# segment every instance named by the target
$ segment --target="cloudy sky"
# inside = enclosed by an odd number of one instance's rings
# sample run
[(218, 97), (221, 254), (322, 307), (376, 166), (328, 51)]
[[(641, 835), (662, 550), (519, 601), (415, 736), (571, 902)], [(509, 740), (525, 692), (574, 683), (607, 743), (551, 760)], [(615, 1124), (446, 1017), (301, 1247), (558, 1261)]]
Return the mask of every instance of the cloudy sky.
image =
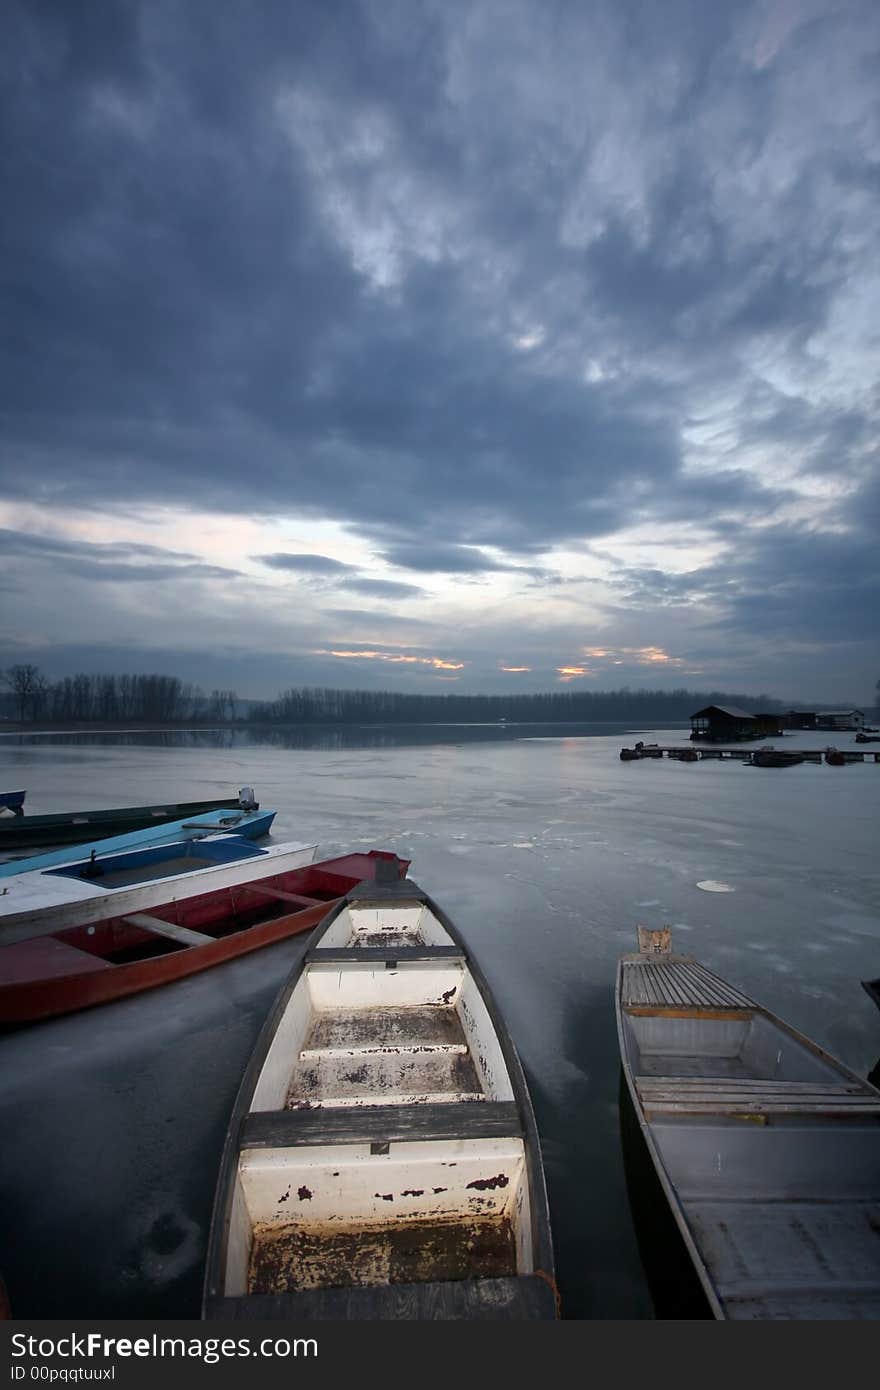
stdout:
[(866, 703), (880, 674), (878, 551), (880, 299), (880, 9), (875, 0), (331, 0), (6, 0), (0, 49), (0, 273), (3, 283), (0, 667), (30, 659), (52, 677), (79, 670), (160, 670), (261, 698), (300, 683), (463, 692), (683, 686)]

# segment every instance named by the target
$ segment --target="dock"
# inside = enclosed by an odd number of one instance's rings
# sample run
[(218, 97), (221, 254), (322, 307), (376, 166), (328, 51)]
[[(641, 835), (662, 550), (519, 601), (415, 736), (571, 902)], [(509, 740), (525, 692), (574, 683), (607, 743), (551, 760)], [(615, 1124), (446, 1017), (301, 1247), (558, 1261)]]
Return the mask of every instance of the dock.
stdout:
[[(692, 754), (697, 753), (697, 760), (713, 760), (742, 762), (750, 760), (753, 752), (760, 751), (753, 747), (703, 747), (695, 748), (693, 744), (671, 746), (649, 745), (640, 750), (624, 750), (633, 753), (635, 760), (667, 757), (674, 760), (681, 760), (684, 753), (687, 761), (694, 761)], [(847, 763), (880, 762), (880, 744), (876, 747), (849, 749), (834, 748)], [(791, 749), (807, 762), (822, 763), (827, 749), (823, 747), (816, 749)]]

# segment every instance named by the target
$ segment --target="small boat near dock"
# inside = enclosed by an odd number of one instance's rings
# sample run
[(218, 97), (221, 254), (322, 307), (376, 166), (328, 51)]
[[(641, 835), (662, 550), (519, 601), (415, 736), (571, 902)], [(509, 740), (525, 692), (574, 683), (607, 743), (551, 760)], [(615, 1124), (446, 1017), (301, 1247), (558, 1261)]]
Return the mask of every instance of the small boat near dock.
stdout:
[(233, 1111), (218, 1182), (207, 1260), (203, 1317), (223, 1319), (554, 1319), (557, 1309), (548, 1207), (537, 1131), (521, 1065), (483, 977), (447, 916), (413, 882), (403, 880), (361, 885), (333, 910), (280, 993), (258, 1041)]
[(880, 1092), (797, 1031), (691, 957), (671, 953), (669, 933), (639, 930), (640, 952), (619, 961), (616, 991), (617, 1022), (622, 1068), (645, 1144), (712, 1312), (718, 1319), (880, 1319)]
[(748, 761), (748, 765), (766, 768), (780, 768), (798, 765), (804, 762), (804, 754), (800, 752), (780, 750), (768, 745), (752, 752)]
[(0, 864), (0, 879), (19, 873), (30, 872), (89, 858), (92, 852), (102, 855), (179, 841), (202, 839), (209, 835), (232, 833), (249, 840), (256, 840), (269, 833), (276, 813), (272, 811), (248, 811), (240, 807), (236, 809), (214, 809), (192, 818), (154, 825), (125, 835), (114, 836), (81, 845), (68, 845), (41, 855), (12, 859)]
[(221, 834), (198, 840), (179, 841), (118, 854), (99, 855), (93, 849), (89, 858), (52, 868), (16, 874), (3, 880), (0, 889), (0, 946), (100, 921), (109, 917), (149, 911), (153, 906), (194, 896), (210, 890), (248, 882), (312, 862), (317, 846), (291, 842), (260, 847), (235, 835)]
[(0, 948), (0, 1025), (27, 1023), (88, 1008), (181, 979), (315, 927), (334, 904), (359, 883), (374, 878), (379, 865), (386, 861), (407, 864), (388, 852), (372, 850), (309, 864), (250, 883), (230, 886), (190, 898), (158, 904), (147, 913), (129, 913)]
[(10, 810), (16, 817), (23, 817), (23, 806), (26, 795), (26, 790), (0, 792), (0, 809)]
[[(242, 809), (240, 792), (239, 797), (180, 803), (168, 802), (160, 805), (34, 815), (23, 815), (0, 819), (0, 852), (23, 848), (41, 848), (57, 844), (76, 844), (131, 832), (153, 825), (191, 818), (216, 809)], [(254, 806), (245, 809), (259, 809)]]

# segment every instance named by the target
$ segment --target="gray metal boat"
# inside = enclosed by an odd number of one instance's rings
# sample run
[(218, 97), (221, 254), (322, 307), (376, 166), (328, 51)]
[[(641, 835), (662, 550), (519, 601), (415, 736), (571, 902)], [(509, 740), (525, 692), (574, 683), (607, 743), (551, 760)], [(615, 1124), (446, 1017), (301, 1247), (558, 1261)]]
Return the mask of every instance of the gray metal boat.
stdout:
[(622, 958), (617, 977), (617, 1019), (623, 1071), (647, 1147), (714, 1316), (724, 1319), (875, 1319), (880, 1317), (880, 1092), (764, 1008), (690, 957), (672, 954), (669, 932), (640, 931), (640, 953)]

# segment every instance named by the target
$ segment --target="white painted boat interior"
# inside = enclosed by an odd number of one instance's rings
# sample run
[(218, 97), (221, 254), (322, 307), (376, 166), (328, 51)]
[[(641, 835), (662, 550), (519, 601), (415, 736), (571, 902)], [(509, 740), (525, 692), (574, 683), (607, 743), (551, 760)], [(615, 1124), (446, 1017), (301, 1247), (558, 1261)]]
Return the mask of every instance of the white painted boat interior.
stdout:
[(306, 966), (291, 996), (259, 1076), (250, 1109), (254, 1111), (357, 1105), (431, 1103), (460, 1100), (513, 1100), (512, 1087), (499, 1042), (480, 993), (463, 961), (407, 961), (403, 957), (393, 970), (373, 961), (312, 961)]
[(327, 929), (317, 944), (317, 949), (346, 947), (451, 945), (453, 940), (427, 904), (416, 902), (409, 904), (395, 904), (393, 912), (387, 903), (362, 901), (346, 905)]
[[(337, 1136), (325, 1143), (244, 1149), (239, 1153), (227, 1249), (224, 1293), (233, 1296), (338, 1287), (505, 1277), (533, 1273), (531, 1217), (524, 1141), (517, 1127), (509, 1137), (432, 1137), (427, 1133), (379, 1144)], [(514, 1092), (503, 1051), (483, 997), (457, 944), (424, 903), (359, 901), (342, 909), (317, 943), (288, 1000), (254, 1089), (250, 1112), (352, 1113), (376, 1106), (412, 1107), (416, 1113), (431, 1105), (514, 1100)], [(399, 958), (357, 958), (361, 948), (400, 948)], [(345, 959), (321, 959), (321, 951), (349, 949)], [(448, 954), (430, 956), (438, 946)]]
[(390, 1143), (388, 1153), (372, 1153), (370, 1144), (340, 1144), (292, 1149), (245, 1150), (240, 1157), (227, 1253), (225, 1288), (227, 1296), (295, 1291), (307, 1289), (514, 1275), (533, 1272), (528, 1187), (521, 1139), (476, 1139)]

